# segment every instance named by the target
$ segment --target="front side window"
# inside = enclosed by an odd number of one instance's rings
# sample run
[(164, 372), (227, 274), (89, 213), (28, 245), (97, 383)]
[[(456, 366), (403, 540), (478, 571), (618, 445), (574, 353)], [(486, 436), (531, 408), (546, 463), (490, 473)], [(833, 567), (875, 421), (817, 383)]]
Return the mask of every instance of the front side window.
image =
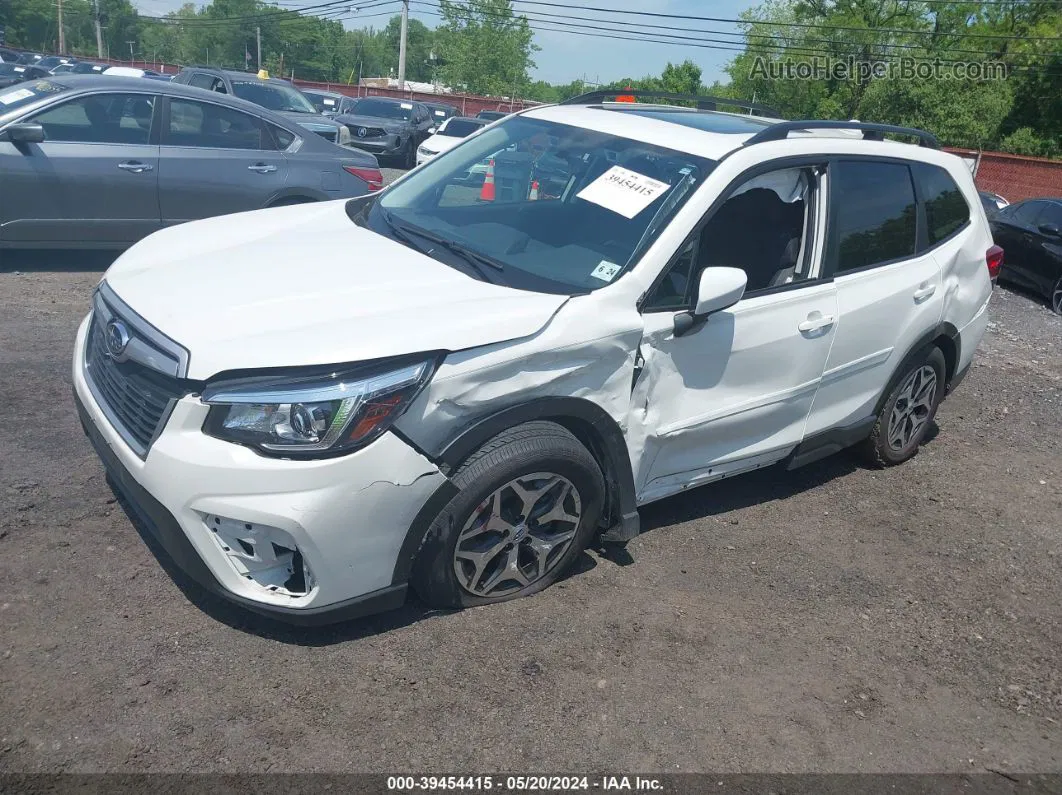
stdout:
[(363, 98), (355, 103), (352, 113), (359, 115), (388, 119), (407, 121), (411, 119), (413, 111), (413, 104), (405, 102), (393, 102), (381, 99)]
[(959, 188), (945, 169), (933, 165), (924, 163), (913, 164), (915, 176), (919, 183), (920, 190), (925, 207), (927, 227), (927, 238), (930, 245), (940, 242), (964, 226), (970, 219), (970, 209)]
[(203, 73), (195, 73), (190, 77), (189, 84), (192, 86), (209, 90), (213, 85), (216, 78), (211, 75)]
[[(568, 294), (591, 291), (611, 283), (636, 262), (715, 165), (715, 161), (614, 135), (526, 117), (515, 117), (420, 167), (378, 200), (370, 214), (370, 224), (381, 233), (407, 237), (413, 246), (422, 241), (417, 232), (450, 241), (460, 248), (491, 260), (485, 278), (528, 289)], [(446, 254), (446, 246), (423, 246)]]
[(746, 295), (815, 279), (814, 264), (809, 255), (810, 244), (811, 210), (814, 204), (815, 170), (809, 167), (796, 167), (771, 171), (740, 182), (700, 229), (698, 239), (684, 250), (660, 280), (643, 305), (646, 310), (682, 309), (690, 306), (703, 268), (723, 266), (745, 270), (747, 280)]
[(170, 102), (169, 124), (166, 128), (163, 144), (173, 146), (230, 149), (261, 149), (261, 126), (257, 118), (239, 111), (213, 104), (174, 98)]
[(232, 85), (235, 96), (271, 110), (279, 112), (295, 112), (316, 114), (318, 112), (307, 98), (295, 88), (281, 83), (269, 83), (262, 81), (249, 81), (233, 80)]
[(906, 164), (860, 160), (838, 162), (831, 168), (830, 185), (830, 234), (829, 261), (835, 274), (841, 274), (910, 257), (915, 253), (917, 221), (915, 197), (909, 169)]
[(40, 123), (44, 128), (46, 140), (57, 142), (124, 144), (143, 145), (148, 143), (155, 99), (152, 95), (122, 94), (100, 94), (77, 98), (41, 112), (30, 120)]

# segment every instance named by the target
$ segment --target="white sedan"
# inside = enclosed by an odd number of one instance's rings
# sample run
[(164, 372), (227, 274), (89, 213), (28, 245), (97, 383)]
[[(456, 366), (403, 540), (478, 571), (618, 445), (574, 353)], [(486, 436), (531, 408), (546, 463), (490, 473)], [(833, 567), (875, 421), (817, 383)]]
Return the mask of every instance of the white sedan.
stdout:
[(488, 120), (464, 117), (451, 117), (442, 124), (433, 135), (424, 141), (417, 149), (416, 162), (418, 166), (455, 146), (465, 138), (488, 124)]

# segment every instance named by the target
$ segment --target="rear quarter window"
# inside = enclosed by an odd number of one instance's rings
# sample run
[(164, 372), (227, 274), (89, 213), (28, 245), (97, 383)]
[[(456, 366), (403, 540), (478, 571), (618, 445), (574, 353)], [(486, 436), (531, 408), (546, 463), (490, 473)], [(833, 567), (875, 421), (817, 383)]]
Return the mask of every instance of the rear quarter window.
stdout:
[(925, 205), (928, 244), (931, 246), (947, 238), (966, 225), (970, 218), (970, 209), (960, 189), (945, 169), (927, 163), (913, 163), (914, 176), (918, 183), (922, 200)]

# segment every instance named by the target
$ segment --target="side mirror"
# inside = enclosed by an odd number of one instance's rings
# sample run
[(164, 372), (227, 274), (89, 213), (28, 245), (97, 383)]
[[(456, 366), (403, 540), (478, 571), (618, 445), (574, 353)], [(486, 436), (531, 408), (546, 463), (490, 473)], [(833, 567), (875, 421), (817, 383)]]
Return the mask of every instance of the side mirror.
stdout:
[(1038, 228), (1040, 233), (1046, 236), (1053, 237), (1058, 237), (1062, 236), (1058, 226), (1053, 223), (1043, 223), (1045, 224), (1040, 224)]
[(701, 272), (694, 311), (678, 314), (675, 319), (675, 336), (681, 336), (695, 329), (711, 314), (724, 310), (736, 304), (743, 297), (747, 284), (747, 275), (742, 269), (729, 267), (708, 267)]
[(28, 144), (33, 143), (38, 144), (44, 142), (46, 138), (44, 129), (41, 124), (33, 122), (21, 122), (10, 125), (5, 131), (6, 138), (13, 143), (19, 143)]

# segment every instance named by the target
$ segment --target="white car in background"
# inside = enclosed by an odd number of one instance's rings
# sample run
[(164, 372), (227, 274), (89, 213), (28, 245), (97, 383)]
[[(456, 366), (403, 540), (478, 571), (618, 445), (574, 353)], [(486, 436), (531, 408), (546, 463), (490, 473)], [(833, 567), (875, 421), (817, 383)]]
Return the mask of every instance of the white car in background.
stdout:
[(457, 145), (465, 138), (481, 129), (491, 122), (487, 120), (467, 117), (451, 117), (442, 123), (433, 135), (427, 139), (418, 147), (416, 161), (418, 166)]
[[(924, 131), (855, 122), (791, 121), (639, 103), (604, 102), (604, 91), (536, 108), (500, 120), (373, 196), (218, 217), (163, 229), (130, 248), (107, 271), (74, 343), (73, 384), (80, 418), (119, 492), (177, 564), (206, 588), (253, 611), (296, 623), (326, 623), (397, 607), (411, 587), (431, 607), (475, 606), (536, 593), (558, 580), (596, 536), (621, 544), (639, 534), (639, 507), (700, 485), (776, 464), (792, 469), (856, 445), (874, 466), (898, 465), (916, 454), (944, 397), (964, 378), (985, 329), (992, 282), (1002, 264), (968, 167)], [(470, 187), (466, 174), (487, 159), (492, 179)], [(883, 139), (886, 134), (916, 137), (920, 147)]]

